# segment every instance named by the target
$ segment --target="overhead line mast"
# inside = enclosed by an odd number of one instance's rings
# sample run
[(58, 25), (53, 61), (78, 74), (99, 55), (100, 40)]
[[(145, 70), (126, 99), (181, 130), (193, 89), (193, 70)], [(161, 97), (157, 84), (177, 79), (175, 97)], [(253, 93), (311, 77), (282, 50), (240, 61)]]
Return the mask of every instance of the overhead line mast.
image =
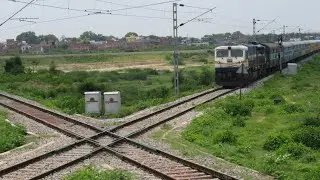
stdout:
[(34, 2), (36, 0), (33, 0), (31, 1), (25, 5), (25, 6), (20, 9), (6, 20), (2, 23), (0, 24), (0, 28), (2, 26), (12, 18), (24, 9)]

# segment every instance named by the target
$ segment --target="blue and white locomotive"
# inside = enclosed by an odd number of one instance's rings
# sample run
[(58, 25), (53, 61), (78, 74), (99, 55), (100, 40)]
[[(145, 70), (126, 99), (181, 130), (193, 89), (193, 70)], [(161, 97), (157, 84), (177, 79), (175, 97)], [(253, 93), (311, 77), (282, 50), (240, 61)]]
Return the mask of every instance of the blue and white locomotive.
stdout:
[[(235, 87), (240, 86), (244, 84), (249, 83), (266, 76), (273, 72), (280, 69), (280, 62), (283, 68), (286, 64), (290, 62), (294, 62), (299, 59), (320, 51), (320, 40), (313, 40), (311, 41), (283, 42), (281, 49), (278, 43), (252, 43), (244, 44), (233, 46), (220, 46), (215, 49), (215, 60), (216, 84), (226, 87)], [(241, 73), (238, 72), (241, 68)]]

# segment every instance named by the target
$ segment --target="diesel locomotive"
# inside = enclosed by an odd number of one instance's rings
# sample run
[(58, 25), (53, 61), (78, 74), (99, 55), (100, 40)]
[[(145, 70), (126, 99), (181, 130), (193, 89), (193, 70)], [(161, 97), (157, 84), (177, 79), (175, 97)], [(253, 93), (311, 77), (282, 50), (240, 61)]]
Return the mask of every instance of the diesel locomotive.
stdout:
[(222, 46), (215, 48), (215, 75), (216, 84), (225, 87), (239, 87), (264, 77), (274, 72), (287, 65), (287, 63), (295, 62), (298, 60), (320, 51), (320, 40), (310, 40), (308, 41), (284, 42), (280, 45), (277, 43), (255, 43), (257, 42), (231, 46)]

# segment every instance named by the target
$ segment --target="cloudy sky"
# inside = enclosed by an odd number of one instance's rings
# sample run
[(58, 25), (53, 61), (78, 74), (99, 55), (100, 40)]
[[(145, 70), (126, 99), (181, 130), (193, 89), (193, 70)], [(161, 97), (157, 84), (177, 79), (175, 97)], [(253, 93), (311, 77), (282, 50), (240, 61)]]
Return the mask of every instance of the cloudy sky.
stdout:
[[(172, 2), (169, 0), (36, 0), (37, 5), (31, 5), (14, 17), (17, 18), (38, 18), (37, 23), (27, 22), (19, 22), (19, 20), (12, 20), (0, 27), (0, 41), (9, 38), (14, 38), (22, 32), (29, 31), (35, 31), (37, 35), (44, 34), (54, 34), (60, 37), (63, 35), (69, 37), (78, 36), (83, 32), (89, 30), (106, 35), (113, 35), (119, 37), (123, 37), (127, 31), (133, 31), (139, 34), (147, 35), (172, 36)], [(269, 0), (265, 1), (255, 0), (182, 0), (178, 2), (187, 6), (179, 8), (179, 23), (187, 21), (206, 11), (206, 9), (192, 8), (196, 7), (211, 8), (216, 7), (216, 9), (197, 20), (184, 26), (179, 29), (179, 36), (188, 36), (201, 37), (206, 34), (220, 33), (237, 31), (238, 30), (247, 34), (252, 34), (252, 19), (255, 18), (263, 20), (257, 24), (257, 31), (274, 19), (277, 19), (260, 32), (267, 33), (274, 31), (281, 33), (283, 24), (287, 26), (287, 32), (298, 31), (298, 26), (302, 27), (302, 32), (308, 31), (315, 32), (320, 32), (320, 24), (318, 20), (318, 15), (320, 4), (320, 0), (306, 0), (302, 1), (294, 0)], [(31, 0), (16, 0), (17, 2), (13, 2), (9, 0), (0, 0), (0, 23), (26, 4), (20, 2), (28, 2)], [(169, 2), (163, 4), (141, 8), (128, 9), (131, 7), (159, 3), (161, 2)], [(99, 14), (93, 15), (93, 12), (101, 11), (112, 10), (112, 15), (104, 14)], [(58, 7), (57, 8), (45, 7), (46, 5)], [(91, 15), (87, 16), (89, 12)]]

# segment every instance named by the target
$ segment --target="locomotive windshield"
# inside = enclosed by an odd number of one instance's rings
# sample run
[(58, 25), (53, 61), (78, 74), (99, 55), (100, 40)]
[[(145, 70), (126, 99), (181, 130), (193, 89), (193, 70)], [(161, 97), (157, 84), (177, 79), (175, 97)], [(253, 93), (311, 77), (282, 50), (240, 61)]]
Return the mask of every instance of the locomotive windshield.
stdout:
[(243, 57), (243, 50), (231, 50), (231, 57)]
[(216, 56), (219, 57), (228, 57), (229, 56), (228, 51), (229, 50), (217, 50), (216, 52)]

